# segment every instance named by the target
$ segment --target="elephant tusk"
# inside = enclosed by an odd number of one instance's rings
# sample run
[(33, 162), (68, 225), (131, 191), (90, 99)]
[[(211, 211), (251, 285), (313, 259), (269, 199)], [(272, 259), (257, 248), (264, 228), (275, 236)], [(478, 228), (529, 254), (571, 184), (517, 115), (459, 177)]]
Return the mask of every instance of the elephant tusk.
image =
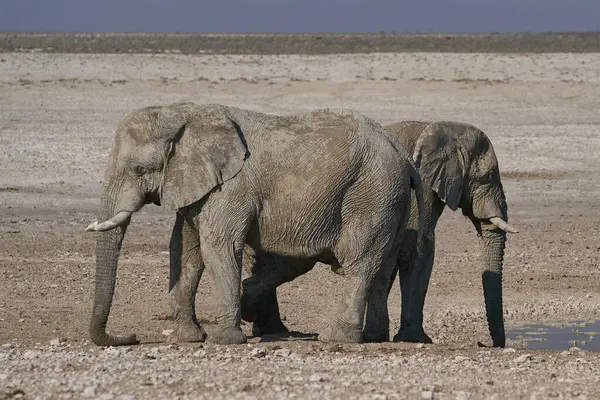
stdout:
[(113, 229), (127, 222), (130, 218), (132, 213), (128, 211), (121, 211), (116, 215), (112, 218), (104, 222), (100, 223), (96, 220), (86, 227), (85, 231), (89, 232), (94, 231), (105, 231)]
[(94, 221), (87, 226), (85, 230), (87, 232), (95, 231), (98, 224), (98, 220)]
[(501, 218), (497, 217), (492, 217), (491, 219), (490, 217), (490, 222), (497, 227), (502, 230), (509, 233), (518, 233), (519, 231), (515, 228), (510, 225), (505, 221)]

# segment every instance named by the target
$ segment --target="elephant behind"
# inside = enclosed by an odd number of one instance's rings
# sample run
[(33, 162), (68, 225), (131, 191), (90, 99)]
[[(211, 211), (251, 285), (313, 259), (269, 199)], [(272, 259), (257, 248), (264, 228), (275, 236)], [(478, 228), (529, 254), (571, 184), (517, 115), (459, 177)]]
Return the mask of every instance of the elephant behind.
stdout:
[[(402, 341), (432, 343), (423, 329), (423, 311), (425, 298), (434, 261), (436, 224), (446, 206), (453, 210), (460, 208), (473, 224), (483, 245), (483, 267), (482, 280), (488, 323), (494, 346), (505, 347), (505, 337), (502, 306), (502, 270), (506, 237), (506, 232), (517, 232), (508, 223), (508, 211), (497, 160), (491, 141), (480, 129), (468, 124), (449, 121), (432, 122), (422, 121), (405, 121), (385, 126), (387, 136), (398, 147), (403, 147), (412, 155), (424, 185), (425, 219), (422, 244), (418, 245), (417, 234), (419, 228), (417, 207), (413, 198), (409, 221), (396, 265), (390, 283), (398, 272), (402, 297), (401, 326), (393, 341)], [(279, 285), (293, 279), (307, 270), (296, 269), (296, 275), (281, 276), (279, 271), (248, 253), (243, 267), (252, 275), (244, 281), (244, 317), (253, 322), (253, 335), (288, 332), (280, 319), (275, 286), (266, 287), (263, 282), (275, 282)], [(387, 300), (383, 301), (369, 303), (364, 335), (375, 340), (385, 340), (382, 335), (383, 328), (375, 325), (377, 318), (369, 318), (371, 314), (387, 313)], [(266, 279), (265, 276), (275, 275), (279, 278)]]
[(275, 260), (275, 264), (286, 266), (279, 259), (292, 259), (305, 265), (321, 261), (344, 269), (347, 276), (345, 295), (339, 310), (319, 338), (328, 342), (361, 342), (366, 300), (373, 293), (385, 294), (410, 211), (411, 185), (421, 184), (405, 152), (394, 146), (378, 123), (351, 110), (318, 110), (294, 116), (283, 117), (218, 105), (198, 105), (191, 103), (175, 103), (170, 105), (146, 107), (130, 114), (118, 126), (105, 177), (100, 218), (88, 226), (87, 231), (97, 231), (95, 296), (90, 325), (90, 336), (96, 345), (121, 345), (138, 343), (135, 335), (115, 336), (105, 333), (113, 296), (120, 248), (132, 215), (150, 201), (178, 212), (171, 244), (171, 260), (182, 266), (173, 281), (176, 327), (173, 337), (175, 341), (203, 341), (207, 336), (195, 317), (195, 294), (205, 268), (216, 300), (218, 325), (210, 336), (215, 343), (244, 343), (246, 338), (240, 328), (240, 288), (242, 253), (245, 245), (250, 246), (259, 258)]

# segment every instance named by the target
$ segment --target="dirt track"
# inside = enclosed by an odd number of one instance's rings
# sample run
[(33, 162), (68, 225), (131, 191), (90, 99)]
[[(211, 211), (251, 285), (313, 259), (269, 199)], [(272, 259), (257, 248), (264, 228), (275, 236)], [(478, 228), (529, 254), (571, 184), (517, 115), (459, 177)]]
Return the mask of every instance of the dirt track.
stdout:
[[(135, 349), (102, 350), (86, 342), (94, 274), (94, 235), (82, 232), (98, 206), (102, 175), (117, 121), (133, 109), (152, 104), (184, 100), (230, 104), (273, 113), (290, 113), (318, 107), (352, 107), (384, 123), (407, 119), (452, 119), (474, 123), (489, 134), (498, 155), (509, 206), (510, 221), (522, 231), (509, 239), (505, 263), (505, 318), (508, 330), (526, 323), (600, 319), (600, 233), (598, 228), (600, 183), (596, 177), (600, 152), (600, 54), (433, 54), (423, 53), (309, 56), (219, 56), (38, 54), (0, 53), (0, 344), (0, 398), (25, 394), (26, 398), (136, 395), (167, 397), (324, 397), (435, 398), (595, 397), (600, 395), (600, 355), (596, 352), (529, 350), (517, 339), (508, 342), (517, 352), (477, 347), (477, 340), (489, 344), (479, 273), (479, 251), (474, 230), (460, 213), (447, 211), (440, 222), (436, 264), (426, 304), (425, 327), (436, 343), (422, 348), (408, 344), (330, 346), (309, 339), (225, 347), (203, 345), (166, 348), (162, 332), (172, 324), (159, 318), (166, 310), (168, 239), (174, 216), (150, 205), (135, 217), (125, 240), (109, 328), (112, 332), (136, 332), (145, 344)], [(307, 333), (317, 332), (340, 301), (340, 279), (323, 266), (280, 289), (281, 308), (289, 327)], [(209, 287), (202, 283), (197, 308), (210, 329), (212, 302)], [(391, 310), (400, 310), (397, 284), (390, 302)], [(398, 328), (398, 312), (392, 311), (392, 333)], [(49, 344), (54, 337), (67, 340), (55, 347)]]

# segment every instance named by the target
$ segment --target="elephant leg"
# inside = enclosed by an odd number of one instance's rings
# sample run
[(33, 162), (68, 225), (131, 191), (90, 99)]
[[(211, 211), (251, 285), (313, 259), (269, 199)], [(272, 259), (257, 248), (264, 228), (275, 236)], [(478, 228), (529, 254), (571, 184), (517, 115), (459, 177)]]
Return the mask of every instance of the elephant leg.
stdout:
[(200, 242), (197, 230), (192, 219), (181, 213), (177, 213), (170, 244), (170, 295), (173, 311), (173, 315), (176, 325), (174, 332), (169, 337), (169, 342), (203, 342), (206, 338), (206, 333), (196, 319), (195, 304), (197, 289), (204, 268), (200, 248)]
[(383, 276), (389, 276), (388, 280), (378, 279), (371, 291), (367, 305), (365, 325), (363, 332), (363, 340), (366, 342), (383, 342), (389, 340), (389, 327), (388, 298), (395, 278), (399, 268), (394, 267), (391, 274), (386, 274)]
[(256, 318), (252, 326), (252, 335), (255, 337), (259, 337), (272, 334), (282, 334), (289, 333), (289, 330), (282, 321), (279, 308), (276, 289), (268, 291), (256, 304)]
[(346, 286), (344, 293), (344, 300), (337, 315), (329, 325), (318, 335), (318, 339), (323, 342), (344, 343), (361, 343), (363, 340), (362, 330), (365, 311), (370, 286), (365, 277), (353, 274), (347, 277)]
[[(385, 291), (389, 277), (384, 274), (390, 274), (394, 264), (389, 264), (390, 255), (383, 252), (379, 254), (367, 251), (363, 251), (361, 255), (352, 254), (347, 258), (357, 260), (348, 265), (340, 262), (347, 279), (343, 301), (337, 315), (333, 320), (318, 337), (319, 341), (342, 343), (363, 343), (363, 326), (367, 302), (373, 287), (383, 287)], [(382, 282), (376, 281), (384, 277)]]
[(269, 254), (259, 254), (254, 256), (252, 271), (252, 275), (243, 282), (242, 307), (242, 318), (249, 322), (253, 322), (252, 336), (260, 336), (268, 334), (287, 333), (288, 329), (281, 321), (276, 292), (277, 287), (296, 278), (312, 269), (317, 261), (313, 259), (297, 259)]
[(401, 324), (400, 329), (393, 339), (396, 342), (402, 341), (407, 342), (428, 343), (432, 343), (431, 338), (424, 332), (423, 325), (423, 311), (425, 299), (431, 275), (434, 261), (434, 240), (424, 238), (423, 243), (423, 248), (421, 256), (414, 254), (409, 258), (403, 258), (404, 264), (399, 266), (399, 275), (402, 299)]
[[(246, 234), (241, 234), (237, 237), (216, 235), (207, 224), (201, 224), (200, 232), (202, 252), (205, 268), (215, 300), (217, 325), (208, 337), (210, 341), (217, 344), (241, 344), (247, 341), (246, 335), (241, 330), (240, 286), (241, 282), (242, 256)], [(244, 232), (240, 228), (228, 230), (228, 232)]]

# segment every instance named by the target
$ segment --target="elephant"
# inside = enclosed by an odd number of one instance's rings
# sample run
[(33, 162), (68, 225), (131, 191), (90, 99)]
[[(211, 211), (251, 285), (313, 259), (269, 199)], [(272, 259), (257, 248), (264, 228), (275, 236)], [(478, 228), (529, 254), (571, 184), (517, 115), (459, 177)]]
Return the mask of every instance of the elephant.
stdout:
[(172, 262), (182, 264), (171, 290), (176, 303), (173, 341), (202, 343), (208, 336), (196, 318), (194, 303), (198, 284), (205, 268), (215, 298), (217, 324), (208, 339), (217, 344), (240, 344), (248, 340), (241, 329), (241, 306), (240, 295), (243, 249), (248, 245), (260, 258), (297, 260), (301, 263), (325, 262), (344, 269), (346, 275), (344, 296), (338, 310), (318, 336), (322, 342), (360, 342), (366, 306), (375, 293), (384, 293), (410, 213), (412, 189), (417, 187), (423, 202), (420, 178), (407, 153), (390, 141), (379, 123), (350, 109), (321, 109), (290, 116), (278, 116), (223, 105), (179, 102), (170, 104), (150, 106), (133, 111), (119, 122), (105, 173), (99, 216), (85, 230), (96, 233), (96, 276), (89, 334), (94, 344), (104, 346), (130, 345), (139, 343), (135, 334), (115, 335), (106, 332), (115, 284), (120, 249), (132, 215), (150, 202), (177, 212), (170, 246)]
[[(398, 147), (404, 147), (412, 156), (424, 185), (425, 219), (422, 244), (417, 243), (417, 208), (413, 200), (408, 224), (398, 257), (397, 265), (390, 278), (391, 284), (399, 274), (401, 293), (401, 326), (392, 341), (433, 343), (423, 328), (423, 308), (434, 261), (436, 224), (446, 205), (453, 211), (461, 208), (463, 214), (471, 220), (483, 245), (483, 267), (482, 280), (488, 324), (494, 347), (505, 347), (502, 295), (502, 271), (506, 234), (519, 232), (508, 223), (508, 211), (497, 159), (491, 142), (484, 132), (470, 124), (451, 121), (404, 121), (384, 126), (387, 136)], [(243, 282), (244, 291), (242, 308), (249, 310), (242, 315), (253, 324), (252, 331), (255, 336), (289, 332), (280, 318), (276, 294), (276, 286), (289, 281), (308, 270), (296, 269), (294, 275), (289, 273), (282, 277), (281, 268), (276, 268), (255, 258), (249, 251), (245, 256), (244, 268), (251, 276)], [(367, 310), (367, 319), (365, 323), (365, 335), (382, 339), (382, 326), (374, 326)], [(385, 312), (387, 300), (376, 304), (368, 304), (374, 314)], [(265, 286), (265, 282), (273, 282), (277, 285)]]

